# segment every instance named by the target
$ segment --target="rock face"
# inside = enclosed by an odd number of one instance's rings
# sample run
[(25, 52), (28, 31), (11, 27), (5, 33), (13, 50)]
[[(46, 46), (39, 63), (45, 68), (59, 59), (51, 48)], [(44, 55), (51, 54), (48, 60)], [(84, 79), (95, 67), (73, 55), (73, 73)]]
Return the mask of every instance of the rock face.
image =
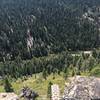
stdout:
[(77, 76), (73, 78), (72, 78), (70, 83), (68, 85), (67, 83), (65, 87), (63, 99), (66, 100), (100, 100), (100, 79), (99, 78), (89, 77), (85, 77)]

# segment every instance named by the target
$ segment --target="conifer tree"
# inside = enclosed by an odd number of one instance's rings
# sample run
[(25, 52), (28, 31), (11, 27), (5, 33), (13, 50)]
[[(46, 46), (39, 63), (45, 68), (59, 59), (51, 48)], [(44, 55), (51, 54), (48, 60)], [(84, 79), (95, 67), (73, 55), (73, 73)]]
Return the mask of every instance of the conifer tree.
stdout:
[(46, 69), (43, 69), (42, 75), (45, 80), (47, 79), (47, 73)]
[(64, 69), (64, 75), (65, 81), (67, 79), (68, 75), (68, 68), (66, 66)]
[(6, 77), (4, 81), (4, 88), (6, 92), (13, 92), (14, 91), (11, 84), (10, 83), (8, 78)]
[(51, 98), (51, 85), (53, 85), (52, 81), (51, 83), (50, 81), (48, 85), (47, 97), (50, 98)]

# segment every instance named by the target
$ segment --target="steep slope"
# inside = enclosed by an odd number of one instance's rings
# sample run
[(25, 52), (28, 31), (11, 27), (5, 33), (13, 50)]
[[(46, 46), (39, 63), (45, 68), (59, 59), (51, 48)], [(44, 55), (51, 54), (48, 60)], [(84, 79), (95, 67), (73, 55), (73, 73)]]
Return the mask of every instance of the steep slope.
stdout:
[[(96, 24), (90, 22), (85, 19), (82, 19), (82, 16), (89, 7), (93, 7), (99, 5), (100, 5), (100, 1), (98, 0), (95, 1), (93, 0), (44, 0), (0, 0), (0, 49), (0, 53), (1, 57), (8, 56), (9, 56), (9, 59), (13, 59), (18, 55), (20, 54), (23, 59), (27, 59), (32, 57), (33, 56), (45, 56), (49, 54), (47, 53), (57, 53), (62, 51), (66, 49), (71, 50), (87, 50), (98, 47), (100, 42), (99, 35), (98, 26), (97, 28)], [(30, 30), (30, 34), (33, 39), (33, 44), (30, 49), (31, 50), (28, 50), (27, 45), (27, 40), (28, 38), (27, 31)]]

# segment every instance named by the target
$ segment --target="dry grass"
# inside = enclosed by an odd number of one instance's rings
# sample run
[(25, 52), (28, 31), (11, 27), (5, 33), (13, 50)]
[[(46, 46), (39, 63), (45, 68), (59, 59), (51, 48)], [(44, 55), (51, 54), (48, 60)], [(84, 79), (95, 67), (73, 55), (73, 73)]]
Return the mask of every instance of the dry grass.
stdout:
[[(64, 78), (63, 78), (61, 74), (61, 76), (59, 75), (55, 75), (55, 79), (53, 79), (53, 75), (48, 76), (47, 79), (48, 80), (45, 80), (43, 79), (41, 74), (37, 74), (37, 78), (35, 78), (34, 74), (32, 77), (28, 77), (27, 80), (19, 79), (16, 81), (11, 83), (14, 89), (16, 94), (20, 94), (21, 87), (22, 88), (24, 87), (22, 86), (27, 86), (34, 90), (35, 91), (39, 94), (39, 96), (38, 100), (43, 100), (41, 99), (45, 100), (43, 98), (45, 98), (47, 99), (46, 100), (50, 100), (46, 98), (46, 97), (47, 95), (48, 84), (50, 81), (54, 84), (58, 84), (60, 88), (61, 93), (63, 93), (65, 82)], [(0, 85), (0, 92), (4, 92), (4, 90), (3, 85)]]

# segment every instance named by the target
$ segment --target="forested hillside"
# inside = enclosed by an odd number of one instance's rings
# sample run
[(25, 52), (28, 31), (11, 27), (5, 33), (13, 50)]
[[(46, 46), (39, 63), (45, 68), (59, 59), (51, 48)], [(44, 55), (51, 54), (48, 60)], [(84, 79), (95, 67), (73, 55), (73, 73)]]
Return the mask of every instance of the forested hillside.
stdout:
[[(65, 50), (77, 51), (78, 50), (90, 50), (93, 48), (99, 47), (100, 43), (100, 40), (99, 23), (96, 19), (94, 23), (87, 18), (83, 18), (83, 16), (89, 9), (93, 9), (97, 7), (100, 7), (100, 0), (0, 0), (0, 59), (1, 61), (6, 60), (13, 60), (19, 55), (20, 55), (22, 59), (29, 59), (33, 57), (34, 56), (38, 57), (43, 56), (47, 56), (48, 54), (61, 52)], [(99, 11), (95, 13), (98, 14), (93, 16), (96, 16), (92, 18), (97, 19), (96, 15), (100, 16), (99, 14), (100, 12)]]
[[(43, 96), (43, 100), (46, 96), (46, 100), (50, 100), (51, 96), (51, 84), (58, 84), (60, 87), (63, 94), (64, 87), (65, 81), (66, 83), (69, 81), (69, 77), (71, 78), (77, 75), (84, 76), (91, 76), (100, 77), (100, 0), (0, 0), (0, 92), (14, 92), (18, 94), (22, 87), (21, 96), (30, 99), (39, 96), (40, 100)], [(78, 92), (82, 93), (81, 90), (80, 88)], [(8, 97), (4, 95), (3, 97)], [(30, 89), (35, 89), (33, 90)], [(60, 96), (63, 97), (65, 96)], [(36, 99), (31, 99), (34, 100)]]

